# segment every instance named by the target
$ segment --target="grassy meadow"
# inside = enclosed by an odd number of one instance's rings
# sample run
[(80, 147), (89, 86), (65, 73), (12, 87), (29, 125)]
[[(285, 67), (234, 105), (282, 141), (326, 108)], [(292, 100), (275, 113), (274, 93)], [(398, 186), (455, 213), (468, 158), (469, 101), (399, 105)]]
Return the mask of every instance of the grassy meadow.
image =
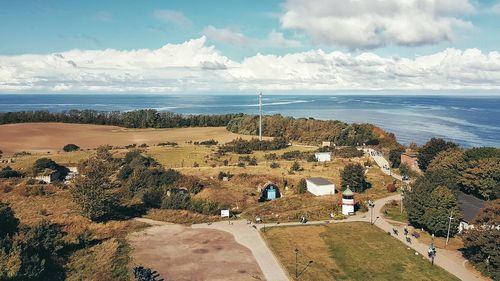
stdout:
[(300, 280), (312, 280), (316, 281), (325, 280), (413, 280), (417, 281), (426, 280), (458, 280), (451, 274), (436, 266), (432, 266), (428, 260), (421, 255), (415, 255), (414, 250), (408, 250), (405, 245), (389, 236), (381, 230), (366, 223), (343, 223), (326, 225), (310, 226), (277, 227), (267, 228), (263, 234), (267, 243), (290, 275), (295, 277), (295, 249), (299, 250), (298, 259), (300, 272), (311, 259), (314, 263), (300, 276)]

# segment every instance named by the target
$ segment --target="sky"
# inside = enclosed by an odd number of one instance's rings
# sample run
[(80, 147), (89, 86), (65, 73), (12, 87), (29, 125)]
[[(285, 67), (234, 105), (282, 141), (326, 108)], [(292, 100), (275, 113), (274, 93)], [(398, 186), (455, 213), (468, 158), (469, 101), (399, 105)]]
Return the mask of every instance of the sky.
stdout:
[(121, 1), (41, 1), (30, 0), (20, 1), (0, 0), (0, 92), (64, 92), (145, 92), (158, 93), (181, 92), (336, 91), (355, 90), (359, 91), (384, 90), (415, 91), (483, 91), (500, 95), (500, 1), (496, 0), (275, 0), (247, 1), (243, 0)]

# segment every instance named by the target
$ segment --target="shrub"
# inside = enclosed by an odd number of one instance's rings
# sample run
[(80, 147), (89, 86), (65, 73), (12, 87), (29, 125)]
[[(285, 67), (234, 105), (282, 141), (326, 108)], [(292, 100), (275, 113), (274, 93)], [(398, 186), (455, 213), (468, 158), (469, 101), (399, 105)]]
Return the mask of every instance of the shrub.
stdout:
[(364, 154), (365, 153), (361, 150), (359, 150), (355, 147), (354, 147), (348, 146), (350, 147), (345, 147), (334, 150), (333, 153), (335, 156), (343, 158), (347, 158), (362, 157)]
[(270, 168), (275, 169), (275, 168), (279, 168), (280, 167), (279, 163), (275, 162), (273, 162), (270, 164)]
[(196, 141), (195, 140), (194, 145), (204, 145), (208, 146), (217, 145), (218, 143), (219, 142), (213, 139), (209, 139), (211, 140), (199, 141), (201, 142)]
[(8, 166), (0, 170), (0, 178), (17, 178), (22, 176), (22, 174), (14, 170), (9, 166)]
[(290, 169), (292, 171), (302, 171), (303, 169), (297, 161), (294, 161)]
[(162, 142), (157, 144), (159, 145), (157, 146), (170, 146), (175, 147), (173, 146), (178, 146), (178, 143), (176, 142)]
[(307, 189), (307, 184), (305, 179), (301, 179), (297, 187), (297, 191), (299, 194), (303, 194), (306, 193)]
[(80, 149), (80, 147), (74, 144), (68, 144), (63, 147), (63, 151), (68, 152), (76, 151)]

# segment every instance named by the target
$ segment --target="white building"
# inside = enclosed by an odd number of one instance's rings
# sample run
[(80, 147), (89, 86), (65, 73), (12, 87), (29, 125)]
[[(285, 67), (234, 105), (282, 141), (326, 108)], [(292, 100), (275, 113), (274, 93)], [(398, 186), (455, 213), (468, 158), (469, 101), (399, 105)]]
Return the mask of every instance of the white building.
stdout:
[(354, 209), (355, 205), (354, 194), (350, 189), (348, 186), (342, 193), (342, 214), (347, 215), (353, 215), (355, 210)]
[(318, 152), (316, 153), (315, 154), (315, 159), (319, 162), (326, 162), (331, 161), (331, 152)]
[(335, 193), (335, 184), (332, 183), (326, 179), (319, 177), (312, 177), (314, 178), (310, 178), (306, 179), (307, 189), (308, 191), (317, 196), (330, 195), (336, 194)]

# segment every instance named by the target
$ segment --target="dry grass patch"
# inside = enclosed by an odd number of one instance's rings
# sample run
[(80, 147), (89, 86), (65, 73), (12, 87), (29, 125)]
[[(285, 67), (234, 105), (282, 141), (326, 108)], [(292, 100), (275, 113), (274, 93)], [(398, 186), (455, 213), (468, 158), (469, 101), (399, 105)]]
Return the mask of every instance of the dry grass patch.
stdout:
[(406, 246), (377, 228), (371, 226), (367, 223), (340, 223), (336, 224), (317, 226), (277, 227), (267, 229), (263, 234), (267, 242), (292, 277), (295, 273), (295, 248), (299, 250), (300, 271), (305, 263), (312, 259), (313, 265), (301, 276), (301, 280), (416, 280), (459, 280), (439, 267), (432, 266), (428, 260), (420, 255), (415, 255), (413, 250), (408, 250)]

